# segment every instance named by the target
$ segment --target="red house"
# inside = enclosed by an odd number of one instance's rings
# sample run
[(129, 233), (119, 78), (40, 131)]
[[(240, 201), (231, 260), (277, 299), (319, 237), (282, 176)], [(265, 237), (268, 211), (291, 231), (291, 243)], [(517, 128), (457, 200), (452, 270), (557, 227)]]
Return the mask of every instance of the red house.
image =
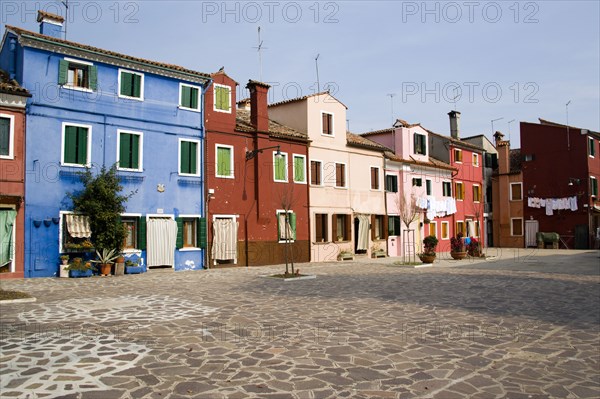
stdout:
[(0, 69), (0, 279), (7, 278), (24, 278), (24, 205), (25, 188), (24, 184), (25, 170), (24, 153), (25, 130), (25, 109), (27, 98), (31, 96), (27, 90), (21, 87), (5, 72)]
[(451, 137), (440, 135), (430, 131), (429, 137), (430, 153), (433, 157), (449, 164), (458, 170), (453, 176), (453, 195), (456, 200), (457, 212), (452, 215), (455, 235), (461, 233), (466, 237), (476, 238), (479, 242), (483, 242), (485, 235), (483, 219), (484, 213), (484, 199), (483, 170), (484, 164), (482, 148), (460, 139), (460, 112), (456, 111), (449, 112)]
[[(536, 231), (560, 233), (561, 239), (560, 248), (579, 249), (593, 248), (595, 236), (600, 225), (600, 201), (598, 188), (600, 177), (600, 150), (599, 145), (600, 133), (539, 119), (539, 123), (520, 122), (520, 129), (523, 183), (523, 203), (525, 223), (526, 242), (534, 240)], [(548, 198), (552, 201), (547, 209)], [(540, 206), (542, 199), (545, 206)], [(564, 206), (568, 200), (568, 207)]]
[(308, 188), (307, 180), (308, 140), (306, 134), (270, 120), (268, 116), (267, 95), (270, 85), (250, 80), (246, 86), (250, 93), (250, 100), (240, 101), (240, 109), (236, 108), (236, 82), (222, 70), (212, 75), (213, 83), (205, 97), (207, 217), (209, 258), (209, 265), (213, 267), (221, 265), (254, 266), (284, 263), (293, 256), (294, 262), (308, 262), (310, 258)]

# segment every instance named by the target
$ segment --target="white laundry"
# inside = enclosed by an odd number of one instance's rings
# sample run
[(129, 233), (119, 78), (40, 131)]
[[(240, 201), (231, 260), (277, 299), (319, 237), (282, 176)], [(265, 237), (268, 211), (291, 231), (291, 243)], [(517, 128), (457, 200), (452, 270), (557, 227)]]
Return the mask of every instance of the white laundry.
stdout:
[(575, 196), (570, 198), (570, 207), (571, 211), (576, 211), (578, 210), (577, 197)]
[(546, 215), (548, 216), (552, 216), (553, 214), (553, 201), (550, 199), (548, 199), (544, 202), (546, 202)]

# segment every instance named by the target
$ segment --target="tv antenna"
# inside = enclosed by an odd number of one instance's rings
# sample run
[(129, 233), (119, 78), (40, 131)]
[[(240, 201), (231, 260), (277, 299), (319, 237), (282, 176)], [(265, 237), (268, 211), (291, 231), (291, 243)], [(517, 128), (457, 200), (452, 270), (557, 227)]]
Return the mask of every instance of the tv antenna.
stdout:
[(571, 100), (570, 100), (566, 103), (565, 108), (566, 106), (566, 116), (567, 134), (567, 138), (568, 150), (570, 150), (570, 145), (569, 128), (568, 111), (568, 107), (571, 102)]
[(65, 35), (64, 40), (67, 40), (67, 33), (68, 15), (68, 11), (69, 7), (68, 4), (68, 0), (64, 0), (60, 2), (65, 6), (65, 12), (64, 35)]
[(513, 119), (508, 122), (508, 139), (509, 143), (511, 139), (511, 131), (510, 124), (516, 120), (514, 119)]
[(493, 119), (491, 120), (492, 132), (492, 136), (495, 132), (494, 131), (494, 122), (504, 119), (504, 117), (498, 117), (500, 118)]
[(389, 93), (386, 95), (390, 97), (391, 107), (391, 111), (392, 123), (393, 125), (395, 121), (394, 116), (394, 108), (393, 97), (396, 96), (396, 93)]
[(319, 73), (318, 66), (318, 59), (320, 55), (320, 52), (315, 58), (316, 72), (317, 84), (317, 88), (316, 92), (319, 93), (320, 91)]
[(253, 48), (257, 49), (259, 61), (259, 80), (261, 81), (263, 80), (262, 75), (262, 50), (267, 49), (266, 47), (263, 47), (263, 42), (261, 39), (261, 28), (259, 25), (258, 30), (258, 46)]
[(456, 100), (459, 96), (458, 91), (459, 87), (458, 86), (454, 88), (455, 94), (455, 95), (452, 99), (454, 105), (454, 109), (456, 112)]

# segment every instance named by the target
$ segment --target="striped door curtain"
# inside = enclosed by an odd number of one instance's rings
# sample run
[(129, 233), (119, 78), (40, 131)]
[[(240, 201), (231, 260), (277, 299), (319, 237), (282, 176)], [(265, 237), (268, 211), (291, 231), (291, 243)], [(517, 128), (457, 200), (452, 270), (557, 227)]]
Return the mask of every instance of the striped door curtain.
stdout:
[(157, 266), (174, 266), (174, 256), (176, 247), (177, 231), (177, 224), (175, 220), (163, 218), (150, 218), (147, 222), (147, 263), (148, 267)]
[(67, 230), (70, 236), (74, 238), (87, 238), (91, 237), (91, 230), (88, 216), (71, 214), (67, 214), (66, 217)]
[(221, 260), (233, 260), (237, 264), (237, 237), (238, 223), (231, 218), (218, 218), (213, 221), (213, 234), (212, 257), (214, 261)]

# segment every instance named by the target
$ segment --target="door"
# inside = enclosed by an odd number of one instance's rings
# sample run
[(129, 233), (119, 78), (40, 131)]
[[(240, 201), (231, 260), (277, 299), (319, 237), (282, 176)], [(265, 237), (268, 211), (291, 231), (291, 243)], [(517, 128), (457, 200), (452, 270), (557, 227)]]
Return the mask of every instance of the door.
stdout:
[(149, 217), (146, 227), (147, 231), (147, 266), (152, 267), (163, 266), (174, 267), (174, 259), (176, 246), (177, 232), (177, 225), (176, 221), (169, 217)]
[(525, 220), (525, 247), (537, 247), (536, 235), (539, 230), (539, 222), (536, 220)]
[(575, 228), (575, 249), (588, 249), (589, 247), (588, 226), (584, 224), (582, 225), (576, 225)]

